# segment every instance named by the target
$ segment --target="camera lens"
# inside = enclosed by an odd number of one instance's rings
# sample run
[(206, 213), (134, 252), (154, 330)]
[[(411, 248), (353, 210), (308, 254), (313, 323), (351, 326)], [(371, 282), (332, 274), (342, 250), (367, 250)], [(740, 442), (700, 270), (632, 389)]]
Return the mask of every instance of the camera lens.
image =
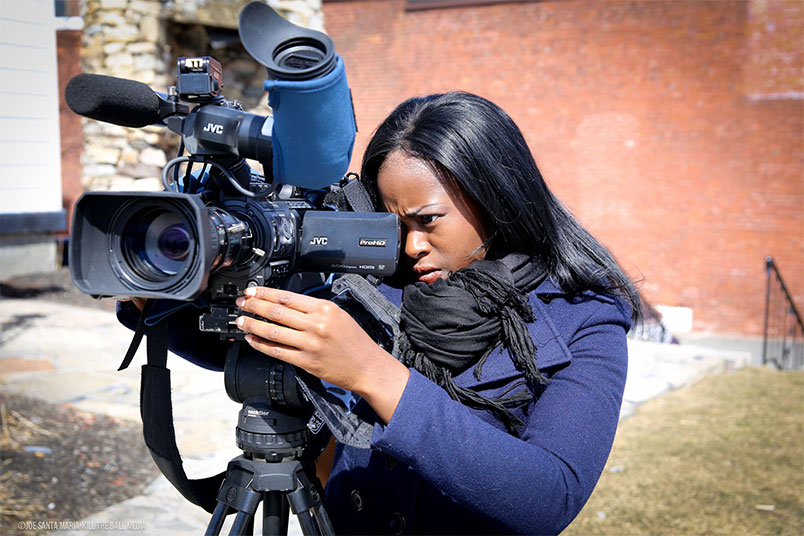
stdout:
[(122, 235), (123, 256), (130, 270), (138, 277), (148, 281), (161, 282), (179, 274), (186, 267), (191, 251), (192, 240), (186, 225), (177, 213), (162, 209), (146, 209), (132, 215), (123, 229)]
[(159, 252), (167, 258), (174, 261), (183, 261), (189, 253), (190, 239), (189, 235), (184, 225), (180, 223), (172, 225), (161, 232), (157, 240)]

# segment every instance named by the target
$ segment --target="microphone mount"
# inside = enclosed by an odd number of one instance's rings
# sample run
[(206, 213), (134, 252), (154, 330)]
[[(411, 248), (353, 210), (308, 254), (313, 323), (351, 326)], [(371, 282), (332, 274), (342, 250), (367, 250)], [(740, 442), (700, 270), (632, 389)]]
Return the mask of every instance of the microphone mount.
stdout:
[(159, 92), (155, 92), (159, 101), (159, 106), (158, 110), (160, 122), (155, 124), (166, 125), (165, 119), (171, 116), (180, 115), (185, 116), (190, 113), (190, 107), (187, 105), (179, 101), (179, 97), (175, 87), (171, 86), (167, 95)]

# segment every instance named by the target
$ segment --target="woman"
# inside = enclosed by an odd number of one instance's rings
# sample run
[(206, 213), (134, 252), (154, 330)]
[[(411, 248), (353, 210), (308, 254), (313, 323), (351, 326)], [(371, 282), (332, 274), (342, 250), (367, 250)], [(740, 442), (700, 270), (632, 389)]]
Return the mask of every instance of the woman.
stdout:
[(638, 302), (635, 288), (606, 250), (580, 226), (549, 191), (518, 128), (500, 108), (485, 99), (465, 93), (450, 93), (406, 100), (380, 125), (365, 153), (361, 175), (379, 210), (396, 212), (404, 225), (404, 249), (401, 352), (400, 361), (378, 346), (349, 315), (328, 301), (270, 288), (250, 289), (237, 306), (268, 321), (242, 316), (237, 321), (252, 348), (302, 368), (324, 380), (357, 393), (382, 422), (374, 427), (371, 450), (338, 446), (326, 491), (326, 506), (338, 533), (506, 533), (555, 534), (566, 528), (588, 499), (606, 462), (616, 430), (627, 365), (626, 333)]

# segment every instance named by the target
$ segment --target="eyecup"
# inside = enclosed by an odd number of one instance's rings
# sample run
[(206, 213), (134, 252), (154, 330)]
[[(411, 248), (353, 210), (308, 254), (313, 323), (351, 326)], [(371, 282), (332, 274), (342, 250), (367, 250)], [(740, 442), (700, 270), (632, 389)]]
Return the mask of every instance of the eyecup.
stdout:
[(254, 1), (244, 7), (239, 16), (239, 35), (246, 50), (253, 58), (266, 67), (269, 77), (275, 80), (300, 81), (316, 79), (324, 76), (332, 71), (336, 65), (336, 58), (333, 41), (324, 33), (300, 27), (286, 20), (265, 3)]

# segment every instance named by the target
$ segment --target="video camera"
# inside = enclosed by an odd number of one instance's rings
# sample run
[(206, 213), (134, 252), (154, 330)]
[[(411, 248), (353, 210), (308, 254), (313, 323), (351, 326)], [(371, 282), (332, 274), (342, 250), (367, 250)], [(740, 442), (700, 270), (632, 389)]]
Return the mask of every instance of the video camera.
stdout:
[[(177, 83), (164, 95), (139, 82), (91, 74), (77, 75), (66, 87), (66, 101), (73, 111), (86, 117), (128, 127), (162, 125), (182, 137), (179, 152), (162, 170), (163, 193), (86, 192), (75, 205), (69, 252), (71, 277), (79, 290), (97, 297), (136, 297), (180, 301), (155, 314), (150, 308), (141, 314), (132, 344), (120, 368), (127, 368), (144, 333), (148, 336), (148, 365), (142, 368), (141, 409), (145, 441), (160, 470), (187, 499), (213, 513), (207, 534), (219, 534), (226, 514), (237, 512), (231, 534), (249, 533), (258, 502), (264, 502), (264, 534), (286, 534), (289, 504), (307, 534), (333, 532), (305, 458), (309, 432), (317, 433), (325, 422), (339, 438), (342, 423), (356, 419), (322, 383), (308, 375), (306, 383), (293, 367), (254, 351), (240, 342), (244, 335), (233, 323), (239, 313), (233, 301), (249, 287), (267, 285), (302, 291), (323, 283), (330, 273), (389, 275), (396, 271), (400, 245), (400, 225), (396, 214), (376, 213), (360, 183), (344, 175), (349, 164), (356, 130), (351, 98), (343, 64), (328, 36), (288, 23), (264, 2), (251, 2), (240, 12), (239, 33), (246, 50), (268, 70), (267, 90), (273, 115), (265, 117), (243, 111), (239, 103), (225, 100), (221, 65), (211, 57), (179, 58)], [(225, 473), (199, 480), (189, 480), (183, 470), (173, 430), (169, 372), (166, 367), (168, 332), (166, 317), (191, 300), (206, 312), (199, 317), (199, 328), (227, 340), (223, 380), (230, 399), (242, 403), (235, 440), (244, 453), (230, 462)], [(245, 159), (260, 161), (266, 177), (252, 170)], [(342, 280), (370, 283), (347, 275)], [(371, 427), (354, 425), (355, 434)]]
[[(399, 252), (399, 218), (389, 213), (337, 211), (343, 204), (343, 178), (350, 160), (355, 134), (355, 121), (344, 66), (328, 35), (291, 24), (265, 5), (255, 1), (241, 11), (239, 33), (246, 50), (267, 69), (269, 79), (264, 83), (274, 115), (267, 117), (243, 111), (239, 102), (228, 102), (222, 94), (223, 80), (221, 65), (211, 57), (178, 58), (177, 84), (164, 95), (137, 81), (81, 73), (67, 84), (66, 99), (72, 111), (90, 118), (128, 127), (163, 125), (181, 136), (180, 155), (168, 162), (162, 171), (163, 193), (92, 192), (82, 195), (75, 207), (69, 253), (71, 275), (78, 289), (93, 296), (136, 297), (191, 301), (204, 294), (213, 312), (202, 317), (201, 330), (219, 332), (224, 338), (238, 331), (231, 325), (233, 301), (249, 286), (282, 286), (290, 276), (303, 272), (390, 275), (395, 271)], [(262, 163), (266, 178), (251, 169), (246, 158)]]

